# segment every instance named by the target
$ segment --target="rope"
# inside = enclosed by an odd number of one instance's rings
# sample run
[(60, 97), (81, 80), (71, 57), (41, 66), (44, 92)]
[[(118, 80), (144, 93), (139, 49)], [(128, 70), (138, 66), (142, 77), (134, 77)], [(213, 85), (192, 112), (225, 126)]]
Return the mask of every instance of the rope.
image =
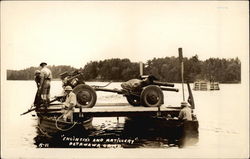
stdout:
[(58, 120), (65, 114), (63, 114), (57, 118), (55, 124), (56, 128), (59, 130), (63, 131), (67, 131), (73, 128), (77, 123), (78, 122), (74, 122), (74, 124), (69, 128), (65, 129), (58, 127), (58, 123), (57, 125)]
[(46, 132), (43, 131), (40, 127), (41, 126), (37, 126), (37, 127), (43, 135), (47, 136), (48, 137), (53, 137), (51, 136)]

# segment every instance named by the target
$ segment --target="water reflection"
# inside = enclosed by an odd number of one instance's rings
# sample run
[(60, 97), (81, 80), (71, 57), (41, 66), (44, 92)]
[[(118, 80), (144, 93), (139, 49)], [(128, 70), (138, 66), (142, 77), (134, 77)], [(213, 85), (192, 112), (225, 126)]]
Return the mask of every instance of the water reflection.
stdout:
[(143, 147), (158, 148), (181, 147), (188, 145), (192, 145), (198, 143), (198, 122), (183, 123), (176, 120), (167, 120), (163, 118), (157, 118), (142, 117), (138, 118), (129, 118), (125, 120), (125, 123), (117, 123), (107, 124), (103, 123), (99, 126), (93, 127), (87, 130), (79, 125), (77, 125), (69, 131), (64, 131), (66, 132), (59, 131), (53, 134), (48, 134), (37, 125), (37, 136), (34, 138), (35, 144), (38, 148), (120, 148), (118, 147), (127, 148), (138, 148)]

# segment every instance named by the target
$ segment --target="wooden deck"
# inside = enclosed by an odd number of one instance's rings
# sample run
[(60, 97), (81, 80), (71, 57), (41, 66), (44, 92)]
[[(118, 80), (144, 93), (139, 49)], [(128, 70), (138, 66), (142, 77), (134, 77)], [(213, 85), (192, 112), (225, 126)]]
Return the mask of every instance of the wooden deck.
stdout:
[[(83, 108), (82, 111), (84, 117), (116, 117), (121, 116), (125, 117), (140, 116), (155, 116), (160, 115), (165, 116), (169, 114), (172, 116), (178, 116), (180, 109), (179, 107), (168, 107), (164, 106), (164, 105), (158, 108), (159, 107), (154, 107), (132, 106), (126, 103), (98, 103), (92, 108)], [(62, 105), (58, 104), (57, 104), (50, 106), (48, 109), (48, 113), (51, 114), (59, 114), (63, 113), (63, 109), (61, 111)], [(75, 115), (79, 114), (81, 109), (77, 108), (76, 108), (74, 112)]]
[(124, 106), (117, 106), (113, 107), (96, 107), (89, 109), (83, 109), (83, 113), (85, 116), (100, 117), (109, 117), (126, 116), (124, 117), (135, 116), (144, 115), (151, 116), (155, 116), (160, 113), (163, 115), (172, 114), (172, 115), (178, 113), (179, 113), (179, 109), (167, 108), (163, 106), (158, 110), (158, 108), (156, 107), (142, 107)]

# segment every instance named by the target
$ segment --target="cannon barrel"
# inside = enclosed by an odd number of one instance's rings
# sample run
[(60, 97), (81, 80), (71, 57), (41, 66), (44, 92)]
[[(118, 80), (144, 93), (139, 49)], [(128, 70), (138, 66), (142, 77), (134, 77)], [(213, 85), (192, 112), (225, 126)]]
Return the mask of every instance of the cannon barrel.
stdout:
[(75, 75), (68, 79), (68, 81), (69, 81), (82, 75), (81, 74), (80, 72), (79, 74)]
[(174, 87), (174, 84), (170, 83), (157, 81), (153, 81), (153, 84), (160, 86), (173, 87)]
[(170, 91), (179, 92), (179, 89), (175, 88), (171, 88), (161, 87), (160, 86), (161, 90), (166, 91)]

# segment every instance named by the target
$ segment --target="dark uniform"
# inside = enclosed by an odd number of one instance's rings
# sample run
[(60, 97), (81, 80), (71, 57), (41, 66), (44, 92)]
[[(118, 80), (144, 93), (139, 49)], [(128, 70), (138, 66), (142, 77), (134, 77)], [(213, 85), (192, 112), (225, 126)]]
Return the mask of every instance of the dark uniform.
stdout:
[(52, 78), (52, 74), (50, 70), (45, 66), (48, 64), (44, 63), (41, 63), (40, 66), (42, 67), (41, 72), (41, 84), (39, 88), (41, 95), (42, 100), (46, 103), (48, 103), (50, 99), (50, 83)]
[(38, 109), (38, 105), (39, 107), (41, 103), (41, 97), (39, 93), (39, 88), (41, 84), (41, 78), (40, 73), (42, 73), (38, 70), (36, 70), (35, 73), (34, 79), (36, 83), (37, 87), (37, 90), (34, 102), (34, 104)]

